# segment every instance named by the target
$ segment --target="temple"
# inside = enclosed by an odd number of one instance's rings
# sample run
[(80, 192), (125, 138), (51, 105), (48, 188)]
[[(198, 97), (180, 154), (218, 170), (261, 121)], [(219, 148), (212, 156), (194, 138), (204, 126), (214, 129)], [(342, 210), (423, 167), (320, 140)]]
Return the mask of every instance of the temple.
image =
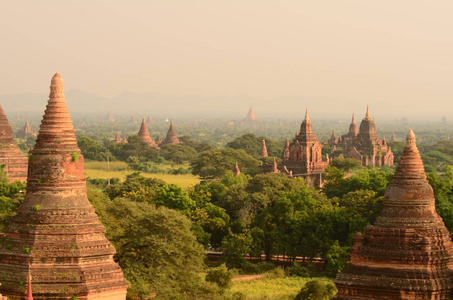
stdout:
[(32, 128), (27, 119), (26, 123), (23, 128), (19, 130), (16, 134), (16, 137), (19, 138), (26, 138), (28, 134), (29, 134), (33, 136), (37, 136), (37, 135), (36, 131)]
[(404, 299), (453, 299), (453, 246), (448, 231), (436, 210), (433, 190), (427, 180), (421, 158), (417, 148), (415, 135), (411, 129), (406, 138), (406, 144), (398, 167), (385, 193), (383, 210), (374, 224), (365, 228), (364, 235), (357, 233), (354, 238), (354, 243), (350, 266), (344, 271), (338, 275), (334, 282), (337, 286), (339, 292), (335, 299), (349, 299), (353, 300), (372, 299), (385, 299), (389, 300)]
[(26, 297), (27, 288), (23, 284), (29, 271), (33, 278), (33, 299), (38, 300), (76, 299), (81, 300), (125, 300), (128, 285), (119, 266), (113, 259), (115, 249), (105, 236), (105, 231), (87, 197), (84, 175), (84, 159), (78, 147), (71, 119), (64, 96), (64, 89), (62, 77), (57, 72), (51, 81), (49, 100), (41, 124), (35, 147), (31, 152), (27, 182), (27, 195), (5, 231), (6, 236), (0, 244), (0, 280), (2, 284), (0, 291), (12, 300), (20, 300)]
[(164, 146), (170, 144), (179, 144), (181, 143), (178, 138), (172, 122), (171, 123), (165, 139), (159, 146)]
[(380, 139), (376, 132), (376, 127), (374, 122), (370, 115), (369, 107), (367, 107), (366, 117), (362, 120), (358, 131), (354, 114), (347, 134), (341, 135), (337, 142), (333, 137), (327, 142), (330, 146), (334, 145), (332, 153), (332, 157), (340, 156), (340, 157), (357, 159), (361, 161), (363, 166), (370, 166), (374, 167), (385, 166), (393, 166), (394, 162), (394, 156), (390, 146), (387, 143), (385, 139)]
[(123, 140), (120, 135), (119, 133), (116, 133), (114, 141), (116, 143), (122, 143), (123, 141)]
[(257, 121), (257, 119), (254, 112), (252, 107), (251, 106), (249, 112), (248, 110), (247, 116), (245, 120), (248, 121)]
[(17, 180), (21, 181), (25, 181), (27, 178), (28, 158), (23, 155), (22, 151), (18, 147), (14, 141), (13, 136), (13, 131), (11, 126), (1, 106), (0, 107), (0, 165), (5, 165), (3, 170), (7, 173), (10, 183)]
[(307, 110), (299, 131), (291, 143), (287, 140), (285, 147), (282, 154), (282, 161), (278, 167), (279, 170), (295, 177), (303, 177), (309, 186), (321, 186), (323, 181), (322, 177), (322, 173), (328, 164), (329, 160), (323, 160), (322, 155), (322, 149), (323, 145), (319, 142), (314, 133), (311, 121)]
[(109, 122), (114, 122), (115, 120), (112, 115), (111, 112), (109, 112), (106, 118), (106, 121)]
[(138, 136), (151, 147), (158, 148), (157, 144), (154, 141), (151, 137), (148, 130), (145, 119), (143, 117), (140, 129), (138, 133)]

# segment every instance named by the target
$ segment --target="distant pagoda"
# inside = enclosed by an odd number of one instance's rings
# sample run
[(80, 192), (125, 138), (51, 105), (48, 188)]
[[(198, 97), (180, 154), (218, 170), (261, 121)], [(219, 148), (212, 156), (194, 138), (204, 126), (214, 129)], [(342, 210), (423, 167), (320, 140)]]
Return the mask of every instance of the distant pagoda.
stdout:
[(178, 138), (172, 122), (171, 123), (165, 139), (161, 144), (162, 146), (170, 144), (179, 144), (181, 143)]
[(21, 181), (25, 181), (27, 178), (28, 158), (23, 154), (14, 141), (13, 136), (13, 131), (11, 126), (1, 106), (0, 107), (0, 165), (5, 165), (4, 170), (8, 175), (10, 183), (17, 180)]
[(453, 299), (453, 246), (448, 231), (436, 210), (433, 190), (426, 178), (422, 161), (416, 145), (415, 135), (411, 129), (406, 138), (406, 144), (398, 167), (385, 193), (384, 204), (382, 211), (374, 224), (366, 227), (364, 235), (357, 233), (354, 238), (353, 252), (351, 254), (351, 265), (344, 271), (338, 275), (334, 281), (339, 291), (335, 299), (361, 300), (366, 299), (384, 299), (388, 300), (407, 299), (415, 300), (432, 299)]
[(115, 120), (112, 115), (111, 112), (109, 112), (106, 119), (107, 122), (114, 122)]
[(260, 152), (260, 156), (263, 157), (268, 157), (268, 153), (266, 144), (265, 140), (262, 140), (262, 146)]
[(53, 300), (68, 299), (88, 300), (95, 299), (124, 300), (126, 296), (127, 283), (119, 266), (113, 260), (115, 249), (105, 236), (105, 231), (87, 197), (84, 175), (84, 159), (77, 144), (72, 123), (64, 96), (64, 88), (61, 76), (57, 73), (51, 80), (50, 95), (34, 149), (30, 161), (27, 185), (27, 193), (17, 212), (6, 229), (6, 236), (0, 244), (0, 281), (2, 285), (0, 291), (8, 296), (11, 300), (23, 300), (26, 295), (26, 287), (22, 285), (29, 271), (33, 278), (33, 299), (38, 300)]
[(140, 138), (150, 146), (152, 147), (159, 148), (151, 137), (147, 128), (145, 118), (143, 118), (142, 121), (140, 129), (138, 135)]
[(247, 114), (246, 121), (257, 121), (257, 119), (254, 112), (252, 107), (250, 107), (250, 109)]
[(16, 133), (16, 137), (19, 138), (26, 138), (28, 133), (34, 136), (37, 136), (37, 134), (35, 130), (31, 127), (28, 120), (27, 119), (26, 123), (23, 128)]

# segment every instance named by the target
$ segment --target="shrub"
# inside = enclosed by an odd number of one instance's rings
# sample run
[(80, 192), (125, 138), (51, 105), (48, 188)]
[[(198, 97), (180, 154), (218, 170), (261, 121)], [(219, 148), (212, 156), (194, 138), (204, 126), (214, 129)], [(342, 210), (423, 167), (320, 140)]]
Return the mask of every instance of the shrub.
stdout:
[(302, 266), (302, 265), (298, 263), (294, 263), (293, 265), (288, 267), (286, 270), (287, 275), (290, 276), (309, 277), (312, 275), (314, 270), (315, 266), (311, 264), (307, 266)]
[(228, 270), (228, 269), (224, 263), (217, 267), (213, 268), (210, 269), (206, 277), (206, 281), (215, 283), (222, 289), (220, 290), (224, 290), (230, 287), (232, 283), (232, 280), (233, 276), (237, 273), (233, 270)]
[(74, 152), (71, 154), (72, 160), (73, 162), (77, 162), (79, 160), (79, 156), (78, 153)]
[(267, 272), (276, 268), (274, 264), (270, 262), (266, 262), (252, 263), (248, 261), (246, 261), (246, 262), (242, 268), (241, 267), (241, 272), (245, 274), (261, 274)]
[(40, 210), (40, 206), (38, 205), (36, 205), (32, 207), (33, 211), (37, 211), (36, 212)]
[(269, 271), (264, 274), (264, 277), (269, 279), (280, 278), (284, 278), (285, 276), (285, 271), (284, 269), (280, 267), (277, 267)]
[(307, 282), (295, 298), (295, 300), (328, 300), (332, 298), (338, 291), (334, 283), (330, 282), (325, 282), (318, 280), (313, 280), (308, 282)]

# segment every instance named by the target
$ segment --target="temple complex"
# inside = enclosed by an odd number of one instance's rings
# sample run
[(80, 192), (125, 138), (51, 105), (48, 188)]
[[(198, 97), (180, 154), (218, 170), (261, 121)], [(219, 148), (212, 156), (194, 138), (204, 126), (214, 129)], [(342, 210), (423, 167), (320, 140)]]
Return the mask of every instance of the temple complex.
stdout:
[(13, 131), (11, 126), (1, 106), (0, 107), (0, 165), (5, 165), (3, 170), (8, 174), (9, 181), (12, 182), (17, 180), (21, 181), (25, 181), (27, 178), (28, 158), (23, 154), (14, 141), (13, 136)]
[(134, 115), (132, 115), (130, 121), (130, 123), (135, 124), (137, 124), (137, 120), (136, 122)]
[(148, 118), (147, 122), (149, 125), (153, 125), (154, 123), (154, 122), (151, 116), (148, 116)]
[(279, 170), (296, 177), (304, 177), (308, 185), (313, 186), (320, 186), (322, 183), (322, 173), (328, 164), (329, 160), (323, 160), (322, 155), (322, 145), (315, 136), (310, 118), (307, 110), (299, 132), (296, 132), (296, 135), (292, 142), (287, 141), (281, 157), (282, 161), (278, 167)]
[(265, 140), (262, 140), (262, 147), (260, 151), (260, 156), (263, 157), (268, 157), (268, 153), (266, 145)]
[(179, 144), (181, 143), (178, 138), (172, 122), (171, 123), (165, 139), (159, 146), (164, 146), (168, 144)]
[(32, 128), (27, 119), (25, 126), (16, 133), (16, 137), (19, 138), (26, 138), (28, 133), (34, 136), (38, 136), (37, 135), (36, 131)]
[(357, 159), (361, 161), (363, 166), (393, 166), (394, 162), (394, 156), (385, 139), (380, 139), (376, 132), (376, 126), (370, 115), (369, 107), (367, 107), (366, 117), (362, 120), (358, 131), (354, 114), (347, 134), (343, 135), (336, 142), (333, 136), (327, 143), (334, 146), (332, 153), (332, 157), (340, 156), (340, 157)]
[(57, 72), (51, 81), (49, 100), (41, 124), (35, 147), (31, 152), (27, 184), (27, 195), (5, 231), (6, 236), (0, 244), (0, 281), (2, 285), (0, 291), (12, 300), (22, 300), (26, 297), (27, 288), (24, 284), (29, 272), (33, 277), (33, 299), (38, 300), (76, 299), (81, 300), (125, 300), (128, 285), (119, 266), (113, 259), (115, 249), (105, 236), (105, 231), (87, 197), (84, 175), (84, 159), (78, 147), (71, 119), (64, 96), (64, 89), (62, 77)]
[(252, 107), (250, 107), (250, 109), (247, 114), (246, 121), (257, 121), (257, 119), (254, 112)]
[(428, 182), (424, 171), (424, 167), (417, 147), (414, 133), (411, 129), (406, 138), (406, 144), (398, 167), (385, 193), (383, 210), (374, 224), (365, 228), (364, 235), (357, 233), (354, 238), (354, 244), (351, 256), (351, 265), (344, 271), (338, 275), (334, 282), (337, 286), (339, 292), (335, 299), (349, 299), (353, 300), (372, 299), (409, 299), (413, 300), (434, 299), (453, 299), (453, 246), (447, 229), (436, 211), (433, 189)]
[(157, 144), (154, 141), (151, 137), (147, 128), (146, 121), (145, 123), (145, 118), (143, 118), (142, 121), (140, 129), (138, 133), (138, 136), (151, 147), (158, 148)]

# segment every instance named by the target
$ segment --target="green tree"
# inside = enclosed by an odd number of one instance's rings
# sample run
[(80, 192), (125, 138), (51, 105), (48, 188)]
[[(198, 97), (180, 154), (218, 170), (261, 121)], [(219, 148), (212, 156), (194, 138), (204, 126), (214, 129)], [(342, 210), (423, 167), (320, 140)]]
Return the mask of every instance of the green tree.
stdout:
[(213, 298), (218, 294), (218, 288), (214, 285), (203, 280), (200, 274), (204, 269), (205, 250), (197, 241), (191, 230), (191, 221), (176, 211), (163, 207), (156, 207), (150, 203), (130, 201), (124, 198), (118, 198), (107, 204), (98, 200), (93, 202), (103, 204), (95, 208), (103, 221), (111, 240), (115, 245), (117, 252), (115, 258), (123, 269), (125, 276), (130, 284), (128, 295), (136, 295), (142, 299), (156, 293), (156, 299), (190, 299)]
[(180, 187), (174, 184), (166, 184), (156, 191), (156, 195), (154, 199), (154, 203), (158, 206), (164, 206), (168, 208), (174, 209), (179, 211), (188, 216), (190, 210), (194, 209), (196, 204), (189, 196), (187, 192)]
[(238, 163), (242, 172), (254, 174), (260, 172), (258, 168), (259, 164), (258, 160), (255, 159), (249, 155), (243, 150), (227, 149), (215, 149), (213, 150), (205, 151), (200, 153), (197, 158), (194, 159), (191, 164), (192, 170), (192, 174), (197, 175), (203, 178), (221, 178), (228, 170), (233, 170), (236, 162)]
[(122, 161), (126, 161), (129, 157), (134, 156), (138, 158), (140, 162), (144, 162), (150, 160), (158, 163), (161, 159), (159, 157), (159, 151), (155, 148), (150, 146), (145, 142), (137, 135), (128, 137), (128, 143), (115, 143), (113, 142), (109, 144), (108, 148), (113, 155), (118, 159)]
[(317, 280), (313, 280), (306, 283), (299, 293), (295, 298), (295, 300), (328, 300), (337, 294), (338, 290), (334, 283)]
[(92, 139), (92, 138), (85, 136), (81, 136), (77, 141), (77, 143), (79, 147), (82, 152), (83, 156), (87, 159), (102, 161), (105, 161), (108, 157), (110, 160), (114, 157), (107, 150), (101, 142)]
[(182, 164), (185, 162), (189, 162), (193, 160), (197, 155), (197, 151), (192, 147), (186, 145), (176, 144), (169, 144), (162, 147), (161, 150), (160, 154), (165, 160), (170, 161), (176, 164)]
[(140, 176), (128, 178), (125, 181), (117, 184), (111, 185), (107, 188), (105, 192), (112, 200), (119, 197), (125, 197), (138, 202), (153, 202), (155, 197), (158, 190), (166, 184), (163, 180), (152, 178), (147, 178)]

